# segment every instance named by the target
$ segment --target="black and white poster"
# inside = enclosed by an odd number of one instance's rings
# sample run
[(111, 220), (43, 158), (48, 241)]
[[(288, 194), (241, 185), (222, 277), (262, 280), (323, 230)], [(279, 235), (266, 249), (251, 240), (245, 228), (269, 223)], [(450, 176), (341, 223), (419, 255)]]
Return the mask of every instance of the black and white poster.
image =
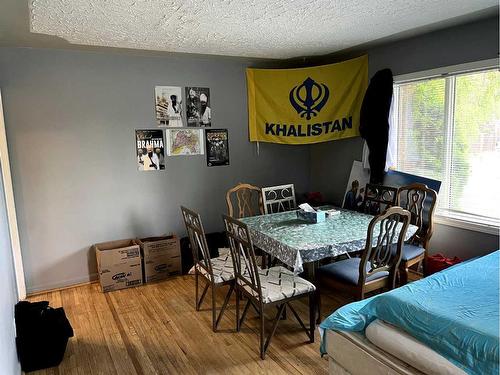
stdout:
[(139, 129), (135, 131), (136, 140), (137, 166), (139, 171), (148, 171), (161, 170), (165, 169), (165, 160), (164, 141), (163, 130), (159, 129)]
[(211, 127), (211, 113), (210, 92), (209, 88), (191, 87), (186, 87), (186, 106), (187, 126), (192, 127)]
[(227, 129), (207, 129), (205, 132), (206, 143), (207, 165), (208, 167), (214, 166), (229, 165), (229, 152), (228, 133)]
[(157, 123), (159, 127), (183, 127), (182, 114), (183, 107), (182, 98), (182, 91), (181, 87), (167, 86), (155, 86), (155, 108)]

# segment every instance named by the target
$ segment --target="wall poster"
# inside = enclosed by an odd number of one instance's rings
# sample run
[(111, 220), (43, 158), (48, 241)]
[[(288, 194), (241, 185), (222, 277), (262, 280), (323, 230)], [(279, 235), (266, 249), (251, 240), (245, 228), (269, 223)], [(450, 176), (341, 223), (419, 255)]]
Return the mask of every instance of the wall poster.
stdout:
[(155, 108), (157, 123), (159, 127), (183, 127), (182, 112), (183, 109), (182, 104), (182, 91), (181, 87), (167, 86), (155, 86)]
[(167, 155), (171, 156), (192, 155), (204, 155), (204, 142), (203, 129), (167, 129)]
[(136, 145), (136, 152), (138, 171), (148, 171), (161, 170), (165, 169), (164, 146), (163, 130), (159, 129), (135, 129)]
[(210, 92), (210, 88), (192, 87), (185, 87), (187, 127), (211, 127), (211, 113)]
[(207, 161), (207, 166), (214, 166), (229, 165), (229, 152), (228, 133), (228, 129), (207, 129), (205, 132), (206, 149)]

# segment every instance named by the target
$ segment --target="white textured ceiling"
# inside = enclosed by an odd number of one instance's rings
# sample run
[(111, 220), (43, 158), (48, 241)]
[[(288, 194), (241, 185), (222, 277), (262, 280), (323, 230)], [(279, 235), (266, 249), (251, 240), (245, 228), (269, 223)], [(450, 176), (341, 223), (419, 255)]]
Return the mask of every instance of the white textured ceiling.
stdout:
[(31, 0), (30, 11), (30, 26), (31, 32), (61, 37), (73, 44), (207, 54), (275, 58), (284, 58), (325, 54), (351, 47), (402, 32), (482, 10), (497, 5), (497, 0), (268, 0), (54, 0)]

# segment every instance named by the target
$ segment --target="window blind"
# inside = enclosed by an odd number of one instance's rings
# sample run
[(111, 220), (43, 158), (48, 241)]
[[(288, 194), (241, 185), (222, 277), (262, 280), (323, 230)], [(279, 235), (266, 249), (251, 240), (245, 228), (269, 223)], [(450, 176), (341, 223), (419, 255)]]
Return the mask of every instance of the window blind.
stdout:
[(500, 185), (500, 72), (495, 69), (470, 73), (450, 74), (446, 76), (396, 84), (394, 92), (395, 101), (393, 123), (397, 135), (396, 166), (398, 170), (442, 181), (438, 202), (438, 208), (442, 214), (455, 217), (472, 217), (472, 221), (486, 222), (498, 225), (500, 218), (500, 196), (497, 192)]

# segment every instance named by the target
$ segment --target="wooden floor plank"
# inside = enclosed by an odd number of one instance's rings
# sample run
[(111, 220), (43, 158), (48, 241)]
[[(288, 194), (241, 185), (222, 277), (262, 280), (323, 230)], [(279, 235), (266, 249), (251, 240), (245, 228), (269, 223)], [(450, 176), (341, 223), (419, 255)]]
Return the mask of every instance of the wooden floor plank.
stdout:
[[(319, 354), (319, 333), (314, 344), (309, 343), (306, 335), (292, 315), (281, 321), (264, 360), (260, 360), (258, 344), (259, 320), (254, 312), (250, 311), (240, 333), (235, 332), (235, 300), (233, 296), (226, 312), (220, 323), (220, 332), (214, 333), (211, 328), (211, 296), (209, 292), (200, 312), (194, 309), (194, 278), (190, 276), (181, 276), (135, 288), (103, 294), (96, 283), (39, 294), (29, 299), (33, 301), (48, 300), (53, 307), (63, 306), (75, 331), (75, 337), (70, 339), (64, 361), (59, 367), (33, 373), (38, 375), (73, 374), (236, 374), (327, 374), (328, 361)], [(324, 314), (346, 303), (345, 298), (328, 295), (323, 297), (323, 308)], [(307, 299), (293, 303), (300, 316), (306, 321), (308, 312)], [(221, 306), (226, 290), (222, 289), (217, 295), (217, 305)], [(267, 313), (269, 320), (274, 315), (275, 309)]]

